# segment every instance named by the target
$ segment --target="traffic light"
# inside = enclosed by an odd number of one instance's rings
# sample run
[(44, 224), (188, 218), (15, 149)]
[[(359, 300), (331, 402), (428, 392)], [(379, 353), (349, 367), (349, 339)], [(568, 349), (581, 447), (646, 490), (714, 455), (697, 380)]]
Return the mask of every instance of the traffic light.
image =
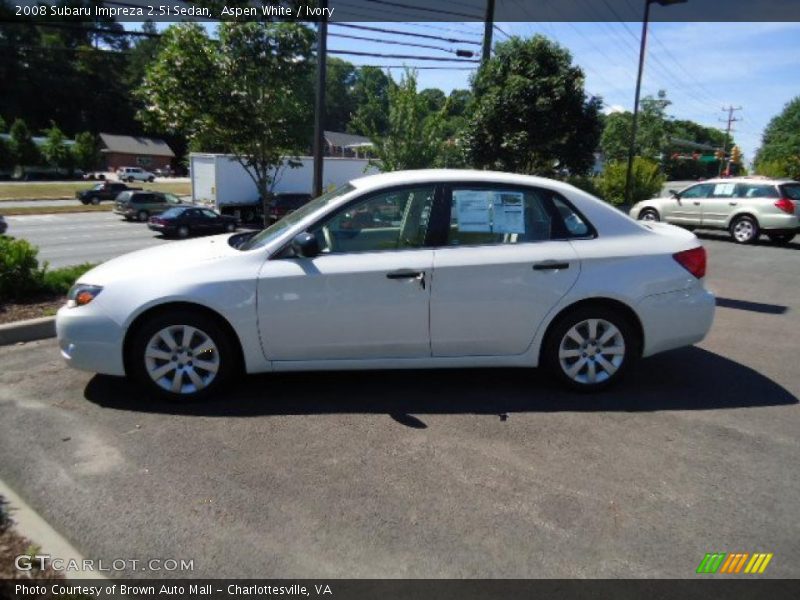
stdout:
[(715, 156), (717, 160), (724, 160), (725, 156), (725, 154), (723, 150), (720, 149), (715, 152)]
[(741, 162), (742, 156), (742, 152), (738, 146), (733, 146), (731, 153), (731, 162), (738, 164)]

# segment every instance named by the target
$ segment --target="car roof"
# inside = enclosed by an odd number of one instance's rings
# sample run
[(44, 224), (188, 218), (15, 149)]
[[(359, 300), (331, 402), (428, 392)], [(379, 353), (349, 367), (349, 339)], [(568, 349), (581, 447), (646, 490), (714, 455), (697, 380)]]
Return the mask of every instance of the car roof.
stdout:
[(425, 169), (423, 170), (414, 170), (398, 171), (368, 176), (352, 180), (350, 184), (360, 191), (397, 185), (412, 185), (416, 183), (466, 182), (485, 183), (500, 183), (522, 185), (532, 185), (545, 186), (551, 189), (571, 190), (572, 186), (563, 182), (542, 177), (494, 171), (459, 169)]
[(795, 181), (787, 178), (772, 178), (756, 176), (747, 176), (743, 177), (721, 178), (710, 179), (696, 183), (710, 183), (714, 184), (721, 183), (740, 183), (755, 184), (776, 185), (788, 183), (796, 183)]

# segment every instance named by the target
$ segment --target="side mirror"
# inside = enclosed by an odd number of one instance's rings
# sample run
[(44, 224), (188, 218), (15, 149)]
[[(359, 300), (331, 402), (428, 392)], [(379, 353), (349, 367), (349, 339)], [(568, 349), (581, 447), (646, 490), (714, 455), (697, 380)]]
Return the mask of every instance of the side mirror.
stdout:
[(677, 191), (673, 189), (669, 189), (668, 192), (672, 198), (679, 198), (679, 196), (678, 191)]
[(321, 251), (316, 237), (306, 231), (295, 236), (292, 241), (291, 246), (295, 254), (296, 255), (305, 258), (313, 258), (319, 255)]

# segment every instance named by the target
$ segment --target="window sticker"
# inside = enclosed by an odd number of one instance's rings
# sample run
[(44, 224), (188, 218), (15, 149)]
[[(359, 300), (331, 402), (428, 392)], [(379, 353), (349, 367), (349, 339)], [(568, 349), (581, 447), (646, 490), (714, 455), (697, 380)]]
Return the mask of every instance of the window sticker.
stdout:
[(520, 192), (495, 192), (493, 200), (493, 232), (498, 233), (514, 233), (521, 234), (525, 233), (524, 210), (524, 194)]
[(479, 191), (460, 190), (452, 192), (456, 205), (457, 224), (459, 232), (491, 232), (491, 219), (490, 215), (492, 194), (488, 191)]
[(716, 196), (728, 196), (733, 194), (735, 183), (724, 183), (720, 184), (716, 184), (714, 188), (713, 195)]

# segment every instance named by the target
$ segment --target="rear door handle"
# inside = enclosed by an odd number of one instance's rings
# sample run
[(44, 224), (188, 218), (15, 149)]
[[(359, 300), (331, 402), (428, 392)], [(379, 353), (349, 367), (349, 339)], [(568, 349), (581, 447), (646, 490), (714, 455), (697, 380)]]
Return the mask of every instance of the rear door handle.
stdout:
[(696, 206), (700, 206), (701, 203), (699, 202), (694, 202), (693, 204)]
[(729, 205), (731, 206), (735, 206), (739, 203), (735, 202), (729, 202)]
[(538, 262), (533, 265), (533, 270), (541, 271), (542, 270), (560, 270), (569, 268), (569, 262), (561, 262), (553, 260), (547, 260), (549, 261)]

